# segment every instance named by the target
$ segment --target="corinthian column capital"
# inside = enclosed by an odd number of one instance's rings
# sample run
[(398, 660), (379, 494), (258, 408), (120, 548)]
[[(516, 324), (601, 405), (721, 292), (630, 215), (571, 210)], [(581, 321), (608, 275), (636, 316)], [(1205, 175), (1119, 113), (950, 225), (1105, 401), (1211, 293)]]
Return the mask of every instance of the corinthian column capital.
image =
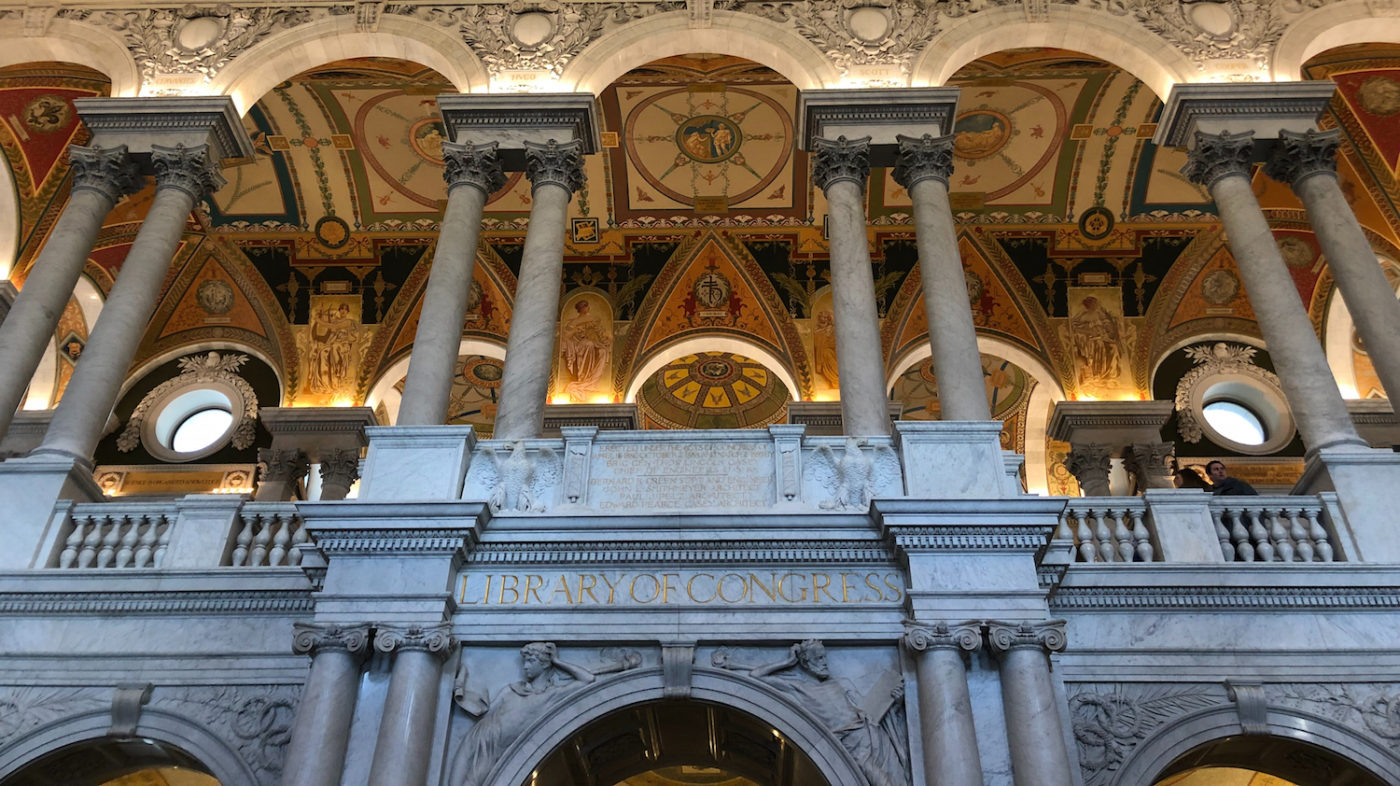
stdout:
[(285, 449), (259, 448), (258, 453), (258, 466), (261, 481), (266, 482), (289, 481), (299, 480), (306, 476), (309, 470), (309, 462), (305, 453), (298, 449)]
[(1024, 622), (1004, 622), (992, 621), (988, 622), (988, 639), (991, 650), (997, 654), (1003, 654), (1013, 649), (1026, 648), (1035, 648), (1050, 652), (1062, 652), (1066, 647), (1065, 620), (1050, 620), (1038, 623)]
[(210, 145), (203, 144), (190, 147), (179, 145), (172, 147), (152, 145), (152, 157), (157, 188), (175, 188), (188, 193), (197, 202), (221, 188), (226, 182), (219, 172), (219, 164), (212, 156)]
[(934, 649), (954, 649), (974, 653), (982, 647), (981, 621), (970, 621), (959, 623), (949, 623), (945, 621), (923, 623), (907, 620), (904, 623), (905, 631), (903, 642), (908, 649), (915, 652), (921, 652)]
[(871, 138), (867, 136), (852, 140), (840, 135), (836, 140), (815, 137), (812, 141), (812, 152), (814, 156), (813, 181), (824, 192), (837, 182), (848, 181), (855, 183), (863, 191), (866, 187), (870, 171), (869, 156)]
[(70, 165), (73, 177), (72, 190), (89, 190), (99, 193), (114, 204), (123, 196), (139, 191), (142, 186), (142, 179), (135, 164), (129, 156), (125, 145), (108, 148), (89, 146), (70, 145), (68, 149)]
[(324, 450), (320, 456), (320, 472), (323, 483), (331, 483), (342, 484), (347, 488), (360, 478), (360, 450), (353, 448)]
[(444, 178), (449, 193), (459, 186), (472, 186), (489, 196), (505, 185), (506, 178), (498, 156), (498, 144), (494, 142), (478, 145), (442, 142), (442, 150), (445, 167)]
[(1197, 130), (1195, 134), (1195, 144), (1188, 154), (1188, 161), (1181, 171), (1188, 180), (1209, 189), (1221, 178), (1236, 175), (1248, 177), (1253, 153), (1253, 131), (1236, 134), (1224, 133), (1211, 135)]
[(573, 194), (585, 185), (586, 177), (583, 171), (583, 142), (579, 140), (563, 143), (551, 140), (544, 144), (525, 142), (526, 173), (532, 185), (532, 192), (545, 184), (556, 185)]
[(1265, 173), (1277, 181), (1294, 185), (1300, 181), (1314, 175), (1327, 175), (1336, 178), (1336, 155), (1340, 145), (1340, 130), (1333, 129), (1329, 131), (1310, 130), (1304, 133), (1281, 131), (1279, 141), (1265, 166)]
[(899, 150), (893, 175), (894, 181), (908, 190), (920, 180), (930, 179), (938, 181), (947, 186), (954, 168), (953, 154), (955, 134), (938, 137), (926, 134), (918, 138), (902, 135), (897, 135)]
[(324, 624), (302, 623), (294, 623), (293, 652), (297, 654), (307, 654), (315, 657), (320, 651), (343, 651), (355, 656), (364, 656), (368, 651), (370, 626), (366, 624), (345, 626)]
[(433, 626), (394, 626), (384, 625), (378, 626), (374, 640), (374, 646), (377, 651), (388, 653), (408, 651), (417, 651), (426, 652), (436, 656), (441, 661), (447, 659), (456, 648), (457, 642), (451, 635), (451, 627), (447, 623)]

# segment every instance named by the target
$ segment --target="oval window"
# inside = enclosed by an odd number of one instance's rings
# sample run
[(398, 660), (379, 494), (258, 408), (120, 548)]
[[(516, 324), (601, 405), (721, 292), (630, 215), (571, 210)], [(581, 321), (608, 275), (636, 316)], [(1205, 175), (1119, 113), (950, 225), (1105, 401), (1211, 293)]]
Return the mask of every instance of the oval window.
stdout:
[(1217, 400), (1205, 404), (1202, 410), (1206, 420), (1217, 433), (1229, 440), (1244, 445), (1255, 446), (1264, 444), (1267, 440), (1267, 433), (1262, 421), (1255, 412), (1238, 402), (1227, 400)]

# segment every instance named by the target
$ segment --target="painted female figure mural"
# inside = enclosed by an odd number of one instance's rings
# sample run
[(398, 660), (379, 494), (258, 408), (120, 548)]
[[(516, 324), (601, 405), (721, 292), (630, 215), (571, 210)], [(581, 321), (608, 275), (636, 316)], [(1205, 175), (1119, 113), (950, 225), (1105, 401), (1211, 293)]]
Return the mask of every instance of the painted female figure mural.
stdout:
[(591, 312), (590, 301), (581, 298), (573, 304), (575, 315), (565, 320), (560, 328), (560, 346), (566, 370), (571, 379), (565, 384), (565, 391), (572, 403), (584, 403), (597, 393), (597, 385), (607, 373), (611, 356), (611, 337), (601, 317)]

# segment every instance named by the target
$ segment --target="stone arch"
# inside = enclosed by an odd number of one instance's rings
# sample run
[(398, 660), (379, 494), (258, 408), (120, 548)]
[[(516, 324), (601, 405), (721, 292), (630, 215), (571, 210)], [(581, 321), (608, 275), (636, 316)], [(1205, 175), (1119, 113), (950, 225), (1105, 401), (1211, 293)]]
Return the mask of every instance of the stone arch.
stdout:
[(487, 75), (479, 60), (460, 38), (444, 28), (430, 23), (396, 15), (384, 15), (376, 32), (357, 32), (354, 14), (331, 17), (283, 31), (264, 40), (230, 63), (217, 77), (212, 86), (215, 93), (231, 95), (240, 114), (245, 113), (277, 84), (307, 70), (338, 60), (361, 57), (387, 57), (415, 62), (432, 68), (444, 76), (461, 92), (484, 91), (487, 86)]
[(1196, 70), (1189, 60), (1165, 41), (1133, 22), (1130, 17), (1113, 15), (1076, 6), (1053, 5), (1048, 10), (1048, 22), (1029, 22), (1019, 7), (998, 8), (968, 15), (942, 30), (933, 38), (915, 63), (911, 80), (913, 86), (944, 85), (963, 66), (981, 56), (1008, 48), (1007, 42), (1014, 42), (1019, 47), (1050, 47), (1082, 52), (1120, 67), (1147, 85), (1164, 101), (1174, 83), (1188, 81), (1187, 76)]
[[(387, 367), (371, 385), (364, 404), (372, 409), (382, 402), (389, 415), (389, 421), (379, 425), (390, 425), (396, 421), (402, 395), (393, 386), (400, 379), (406, 376), (411, 357), (409, 352)], [(458, 357), (466, 355), (480, 355), (505, 361), (505, 347), (497, 343), (474, 338), (462, 338), (459, 345)]]
[(111, 97), (131, 97), (139, 94), (142, 84), (139, 68), (122, 40), (113, 33), (95, 26), (64, 19), (50, 20), (47, 35), (31, 37), (15, 36), (0, 36), (0, 67), (33, 62), (56, 61), (73, 63), (91, 68), (107, 76), (111, 83)]
[[(977, 334), (979, 353), (999, 357), (1014, 363), (1029, 374), (1036, 383), (1030, 399), (1026, 418), (1025, 471), (1028, 493), (1048, 494), (1047, 469), (1048, 424), (1051, 405), (1066, 398), (1059, 379), (1043, 361), (1015, 344), (993, 336)], [(900, 376), (932, 355), (931, 345), (925, 341), (914, 346), (894, 362), (886, 383), (887, 395), (891, 393)]]
[[(721, 705), (742, 711), (770, 724), (806, 754), (829, 783), (848, 785), (869, 783), (855, 760), (819, 721), (792, 700), (757, 681), (732, 672), (697, 666), (692, 674), (689, 698), (694, 701)], [(624, 677), (599, 681), (580, 690), (539, 719), (506, 750), (484, 782), (513, 785), (527, 782), (533, 768), (560, 744), (592, 722), (612, 713), (634, 706), (663, 700), (663, 676), (660, 666), (630, 672)]]
[(1291, 24), (1275, 46), (1271, 62), (1273, 79), (1279, 81), (1303, 80), (1302, 67), (1309, 59), (1330, 49), (1357, 43), (1400, 43), (1400, 17), (1378, 16), (1372, 12), (1370, 3), (1365, 0), (1352, 0), (1337, 4), (1332, 4), (1310, 11)]
[(284, 371), (281, 364), (262, 351), (249, 345), (226, 340), (207, 340), (182, 345), (162, 352), (145, 360), (127, 375), (121, 387), (118, 400), (125, 396), (131, 387), (152, 371), (177, 358), (211, 351), (244, 353), (267, 365), (276, 375), (279, 393), (278, 404), (286, 397), (286, 381)]
[(682, 11), (655, 15), (629, 23), (601, 37), (572, 60), (559, 78), (560, 89), (590, 92), (597, 95), (628, 70), (663, 57), (699, 52), (722, 54), (745, 58), (771, 68), (803, 90), (836, 86), (840, 79), (839, 72), (812, 43), (790, 29), (752, 14), (715, 10), (710, 28), (691, 29), (689, 13)]
[(665, 345), (653, 351), (639, 366), (635, 366), (626, 388), (624, 402), (634, 402), (639, 391), (648, 378), (666, 364), (675, 359), (690, 354), (707, 351), (722, 351), (741, 355), (760, 362), (779, 377), (794, 402), (802, 399), (793, 370), (779, 357), (756, 343), (737, 336), (722, 334), (711, 334), (688, 337)]
[[(1214, 707), (1182, 716), (1160, 726), (1155, 733), (1130, 753), (1106, 786), (1135, 786), (1150, 783), (1174, 761), (1192, 750), (1227, 737), (1247, 734), (1241, 723), (1238, 708), (1232, 704)], [(1268, 707), (1265, 735), (1305, 743), (1330, 751), (1368, 772), (1382, 782), (1400, 782), (1400, 760), (1382, 747), (1353, 733), (1349, 728), (1327, 717), (1297, 710)]]
[[(256, 775), (237, 753), (216, 735), (180, 716), (154, 708), (145, 708), (141, 714), (139, 724), (133, 736), (145, 738), (176, 747), (201, 762), (223, 786), (259, 786)], [(112, 722), (111, 710), (105, 709), (69, 717), (40, 727), (28, 735), (0, 749), (0, 782), (41, 758), (64, 748), (107, 738)]]

